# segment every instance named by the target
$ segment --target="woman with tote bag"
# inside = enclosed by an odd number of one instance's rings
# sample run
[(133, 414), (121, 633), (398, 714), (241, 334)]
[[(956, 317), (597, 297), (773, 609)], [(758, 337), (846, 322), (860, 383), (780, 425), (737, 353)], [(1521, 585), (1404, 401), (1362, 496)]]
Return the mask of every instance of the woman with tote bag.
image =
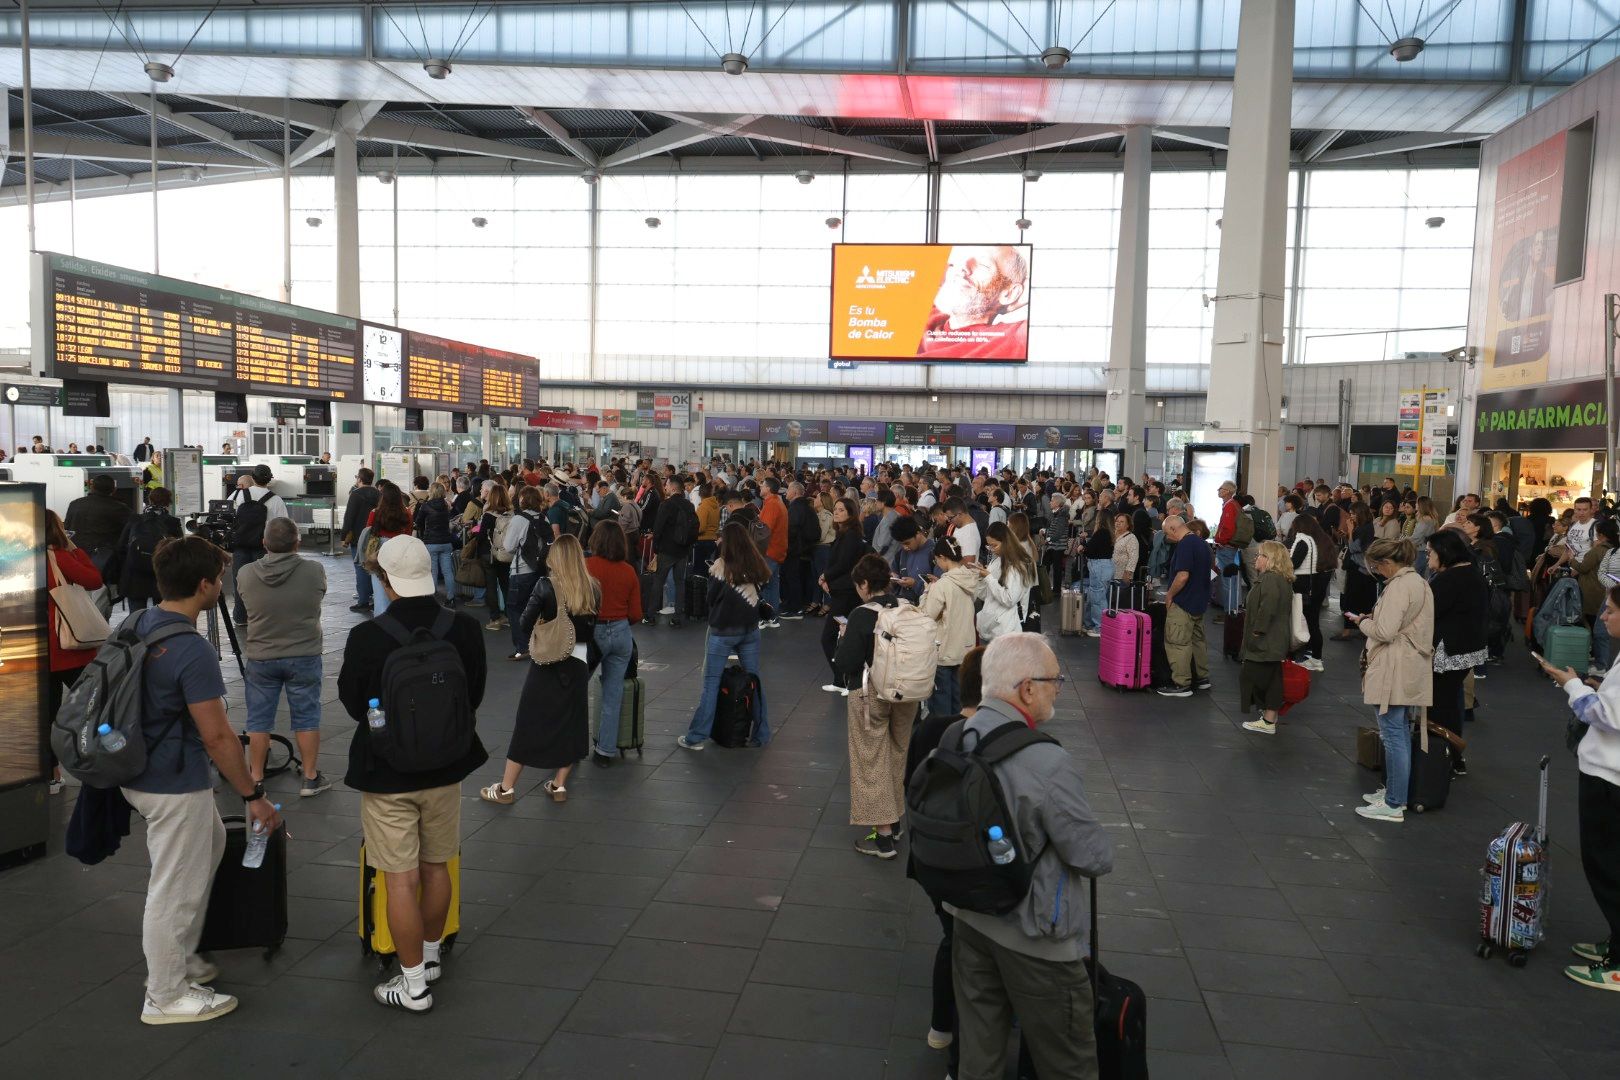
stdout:
[[(48, 715), (54, 718), (68, 689), (95, 656), (108, 631), (106, 622), (87, 593), (102, 588), (103, 581), (88, 552), (74, 545), (57, 514), (47, 508), (45, 512), (47, 547), (47, 630), (49, 657)], [(57, 795), (63, 788), (60, 770), (52, 754), (53, 773), (49, 793)]]

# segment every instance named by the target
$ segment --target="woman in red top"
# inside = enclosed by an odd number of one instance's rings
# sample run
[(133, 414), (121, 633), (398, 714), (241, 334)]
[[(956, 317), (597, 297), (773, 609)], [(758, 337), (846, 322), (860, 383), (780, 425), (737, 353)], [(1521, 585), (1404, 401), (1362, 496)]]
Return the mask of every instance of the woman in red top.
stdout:
[[(87, 552), (73, 544), (56, 513), (48, 508), (45, 512), (48, 557), (55, 565), (47, 569), (47, 590), (66, 583), (76, 584), (92, 591), (102, 588), (103, 580)], [(58, 608), (47, 592), (47, 608), (46, 632), (49, 653), (48, 716), (55, 718), (66, 691), (98, 652), (96, 648), (68, 650), (59, 645), (55, 630)], [(52, 754), (53, 775), (49, 791), (54, 795), (63, 789), (60, 768)]]
[(624, 529), (615, 521), (603, 520), (596, 525), (590, 540), (591, 557), (586, 560), (587, 571), (601, 586), (601, 598), (593, 638), (600, 654), (602, 688), (600, 718), (596, 743), (591, 756), (595, 765), (608, 766), (619, 754), (619, 723), (626, 673), (632, 659), (635, 643), (630, 627), (643, 617), (639, 575), (627, 560), (628, 543)]
[[(412, 516), (402, 489), (387, 480), (378, 482), (380, 495), (377, 507), (368, 514), (366, 525), (372, 536), (381, 542), (399, 535), (409, 535), (413, 533)], [(388, 602), (375, 562), (366, 563), (366, 568), (373, 576), (374, 615), (381, 615), (387, 610)]]

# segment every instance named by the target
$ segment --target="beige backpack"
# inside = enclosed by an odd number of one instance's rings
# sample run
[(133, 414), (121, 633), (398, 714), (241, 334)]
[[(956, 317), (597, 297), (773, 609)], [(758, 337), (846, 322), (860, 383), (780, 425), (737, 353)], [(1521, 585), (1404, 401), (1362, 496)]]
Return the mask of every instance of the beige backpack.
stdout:
[(919, 702), (928, 699), (933, 692), (939, 642), (937, 624), (912, 604), (901, 603), (893, 607), (874, 606), (877, 613), (872, 663), (868, 674), (867, 687), (869, 693), (889, 702)]

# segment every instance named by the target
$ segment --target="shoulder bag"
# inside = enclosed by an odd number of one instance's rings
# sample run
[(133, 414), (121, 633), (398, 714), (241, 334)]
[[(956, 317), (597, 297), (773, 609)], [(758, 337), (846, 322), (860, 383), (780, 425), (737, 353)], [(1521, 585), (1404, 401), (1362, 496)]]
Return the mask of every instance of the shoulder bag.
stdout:
[(60, 572), (55, 551), (47, 548), (47, 558), (51, 580), (58, 583), (49, 588), (50, 599), (56, 610), (53, 629), (59, 647), (65, 650), (78, 650), (100, 647), (111, 634), (109, 623), (84, 587), (67, 581)]
[(549, 579), (543, 579), (535, 585), (536, 590), (543, 589), (552, 590), (555, 598), (556, 615), (553, 619), (537, 621), (530, 635), (529, 644), (529, 657), (534, 663), (542, 665), (559, 662), (571, 656), (576, 644), (576, 636), (573, 622), (561, 598), (556, 596)]

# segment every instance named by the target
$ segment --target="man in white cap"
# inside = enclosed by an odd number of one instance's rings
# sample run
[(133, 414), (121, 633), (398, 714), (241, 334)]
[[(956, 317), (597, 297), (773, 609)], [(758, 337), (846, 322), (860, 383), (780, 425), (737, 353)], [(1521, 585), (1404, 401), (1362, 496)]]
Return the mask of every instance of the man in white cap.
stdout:
[[(417, 537), (405, 535), (389, 538), (378, 551), (379, 578), (389, 603), (386, 613), (352, 628), (346, 644), (338, 688), (341, 703), (358, 726), (350, 745), (346, 785), (360, 792), (366, 861), (385, 878), (388, 925), (397, 948), (401, 974), (375, 987), (374, 996), (382, 1004), (418, 1013), (432, 1008), (431, 984), (441, 972), (441, 946), (450, 905), (451, 881), (447, 864), (459, 849), (460, 783), (489, 759), (474, 729), (476, 709), (484, 695), (487, 665), (481, 630), (473, 616), (447, 610), (436, 601), (428, 551)], [(443, 758), (400, 767), (400, 747), (445, 749)], [(372, 700), (383, 710), (383, 725), (375, 730), (367, 718)], [(387, 666), (392, 653), (412, 649), (409, 662)], [(440, 641), (452, 647), (454, 655), (434, 645)]]

